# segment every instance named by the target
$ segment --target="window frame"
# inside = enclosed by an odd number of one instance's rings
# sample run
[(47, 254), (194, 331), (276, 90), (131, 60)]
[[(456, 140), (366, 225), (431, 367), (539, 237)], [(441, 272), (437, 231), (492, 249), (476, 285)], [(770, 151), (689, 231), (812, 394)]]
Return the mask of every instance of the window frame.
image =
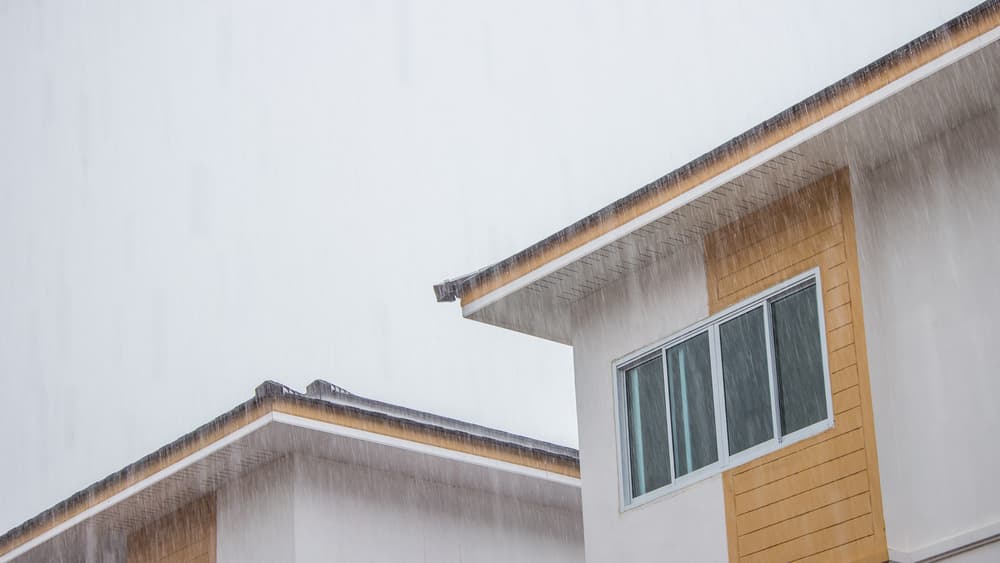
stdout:
[[(834, 418), (823, 292), (818, 266), (792, 277), (698, 322), (618, 359), (613, 362), (613, 392), (614, 396), (620, 511), (624, 512), (671, 494), (732, 467), (738, 466), (825, 431), (834, 426)], [(777, 372), (772, 323), (771, 302), (802, 289), (811, 283), (815, 284), (826, 408), (826, 418), (785, 436), (781, 435)], [(772, 415), (773, 437), (734, 455), (729, 455), (727, 415), (725, 405), (719, 325), (758, 307), (763, 308)], [(715, 409), (715, 426), (718, 451), (717, 461), (679, 477), (675, 475), (674, 458), (676, 454), (670, 431), (671, 417), (666, 350), (704, 332), (708, 332), (713, 388), (713, 402)], [(631, 471), (626, 400), (624, 371), (657, 357), (663, 362), (664, 391), (666, 402), (666, 411), (670, 481), (667, 485), (633, 498), (631, 494)]]

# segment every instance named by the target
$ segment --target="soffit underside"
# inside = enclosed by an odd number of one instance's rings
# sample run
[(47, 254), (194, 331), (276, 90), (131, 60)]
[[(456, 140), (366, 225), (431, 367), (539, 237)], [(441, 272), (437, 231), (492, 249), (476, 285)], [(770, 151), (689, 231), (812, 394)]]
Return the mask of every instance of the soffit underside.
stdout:
[(792, 150), (758, 167), (736, 180), (723, 184), (700, 198), (644, 226), (577, 261), (525, 287), (525, 290), (569, 305), (585, 297), (604, 286), (645, 268), (658, 260), (669, 257), (685, 246), (701, 244), (705, 235), (784, 196), (835, 172), (838, 167), (836, 163), (824, 159), (812, 157), (798, 150)]
[(571, 307), (578, 301), (691, 245), (701, 245), (706, 234), (846, 166), (876, 167), (943, 132), (977, 116), (995, 110), (1000, 99), (1000, 43), (993, 43), (827, 130), (733, 180), (723, 184), (699, 198), (538, 279), (500, 299), (467, 315), (469, 318), (571, 345)]
[(770, 160), (679, 208), (662, 216), (573, 262), (527, 285), (501, 300), (469, 315), (473, 319), (531, 334), (570, 345), (570, 310), (574, 304), (606, 286), (613, 284), (666, 258), (691, 245), (702, 245), (705, 235), (784, 196), (835, 172), (844, 164), (809, 153), (807, 147), (799, 147)]

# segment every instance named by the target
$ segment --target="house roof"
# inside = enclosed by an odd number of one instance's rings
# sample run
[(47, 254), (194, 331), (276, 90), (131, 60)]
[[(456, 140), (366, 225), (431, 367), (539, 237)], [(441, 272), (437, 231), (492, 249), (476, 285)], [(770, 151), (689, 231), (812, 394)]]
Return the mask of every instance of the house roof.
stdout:
[(922, 66), (1000, 25), (1000, 0), (989, 0), (926, 33), (868, 65), (660, 178), (525, 249), (505, 259), (470, 274), (447, 280), (433, 287), (438, 302), (460, 299), (464, 307), (575, 250), (680, 197), (698, 186), (852, 104)]
[[(391, 440), (401, 440), (523, 467), (571, 479), (579, 478), (578, 452), (574, 449), (355, 395), (328, 382), (317, 380), (308, 386), (306, 393), (301, 393), (279, 383), (268, 381), (257, 387), (253, 397), (198, 428), (60, 502), (0, 536), (0, 560), (28, 542), (88, 511), (127, 489), (151, 477), (272, 415), (286, 415), (320, 423), (330, 423), (350, 429), (383, 436)], [(223, 474), (233, 474), (227, 469)]]

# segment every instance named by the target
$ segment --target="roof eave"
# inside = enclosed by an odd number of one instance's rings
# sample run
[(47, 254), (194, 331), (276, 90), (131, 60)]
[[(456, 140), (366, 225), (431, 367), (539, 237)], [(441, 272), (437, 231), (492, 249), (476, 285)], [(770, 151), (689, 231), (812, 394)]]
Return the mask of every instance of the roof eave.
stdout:
[(433, 287), (439, 302), (461, 300), (464, 311), (478, 300), (616, 229), (701, 185), (706, 181), (756, 156), (784, 140), (895, 81), (901, 77), (977, 38), (1000, 25), (1000, 0), (988, 0), (904, 45), (844, 78), (662, 177), (529, 247), (476, 273), (445, 281)]
[[(267, 381), (257, 387), (253, 397), (191, 432), (65, 499), (0, 536), (0, 560), (20, 547), (141, 481), (166, 469), (274, 413), (283, 413), (309, 417), (311, 413), (322, 419), (322, 413), (334, 413), (358, 420), (358, 427), (367, 427), (370, 421), (383, 422), (430, 436), (445, 436), (461, 442), (480, 445), (487, 451), (507, 451), (557, 467), (572, 468), (566, 475), (578, 477), (578, 455), (576, 450), (455, 420), (355, 396), (352, 402), (332, 402), (299, 393), (277, 382)], [(430, 417), (431, 422), (415, 420), (413, 412)], [(366, 409), (367, 403), (382, 405), (379, 410)], [(386, 407), (396, 408), (398, 412), (384, 413)]]

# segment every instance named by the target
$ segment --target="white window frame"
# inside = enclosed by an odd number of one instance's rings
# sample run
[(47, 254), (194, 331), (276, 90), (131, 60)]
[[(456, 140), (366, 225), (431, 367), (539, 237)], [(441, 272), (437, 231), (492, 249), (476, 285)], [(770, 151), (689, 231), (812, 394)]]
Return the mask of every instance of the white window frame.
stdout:
[[(827, 344), (824, 302), (819, 268), (814, 268), (793, 277), (650, 345), (629, 354), (615, 361), (613, 367), (613, 381), (618, 461), (620, 510), (624, 512), (678, 491), (694, 483), (821, 433), (834, 426), (834, 417)], [(781, 436), (777, 391), (777, 373), (772, 330), (770, 303), (786, 294), (794, 293), (811, 282), (815, 284), (827, 417), (820, 421), (785, 436)], [(728, 456), (728, 437), (725, 407), (719, 327), (722, 323), (758, 307), (763, 308), (774, 434), (773, 438), (732, 456)], [(666, 350), (696, 335), (707, 331), (709, 335), (718, 454), (718, 461), (676, 478), (673, 458), (675, 454), (669, 427), (671, 420)], [(631, 494), (631, 466), (624, 384), (625, 371), (658, 356), (664, 361), (663, 371), (668, 431), (668, 460), (671, 483), (633, 498)]]

